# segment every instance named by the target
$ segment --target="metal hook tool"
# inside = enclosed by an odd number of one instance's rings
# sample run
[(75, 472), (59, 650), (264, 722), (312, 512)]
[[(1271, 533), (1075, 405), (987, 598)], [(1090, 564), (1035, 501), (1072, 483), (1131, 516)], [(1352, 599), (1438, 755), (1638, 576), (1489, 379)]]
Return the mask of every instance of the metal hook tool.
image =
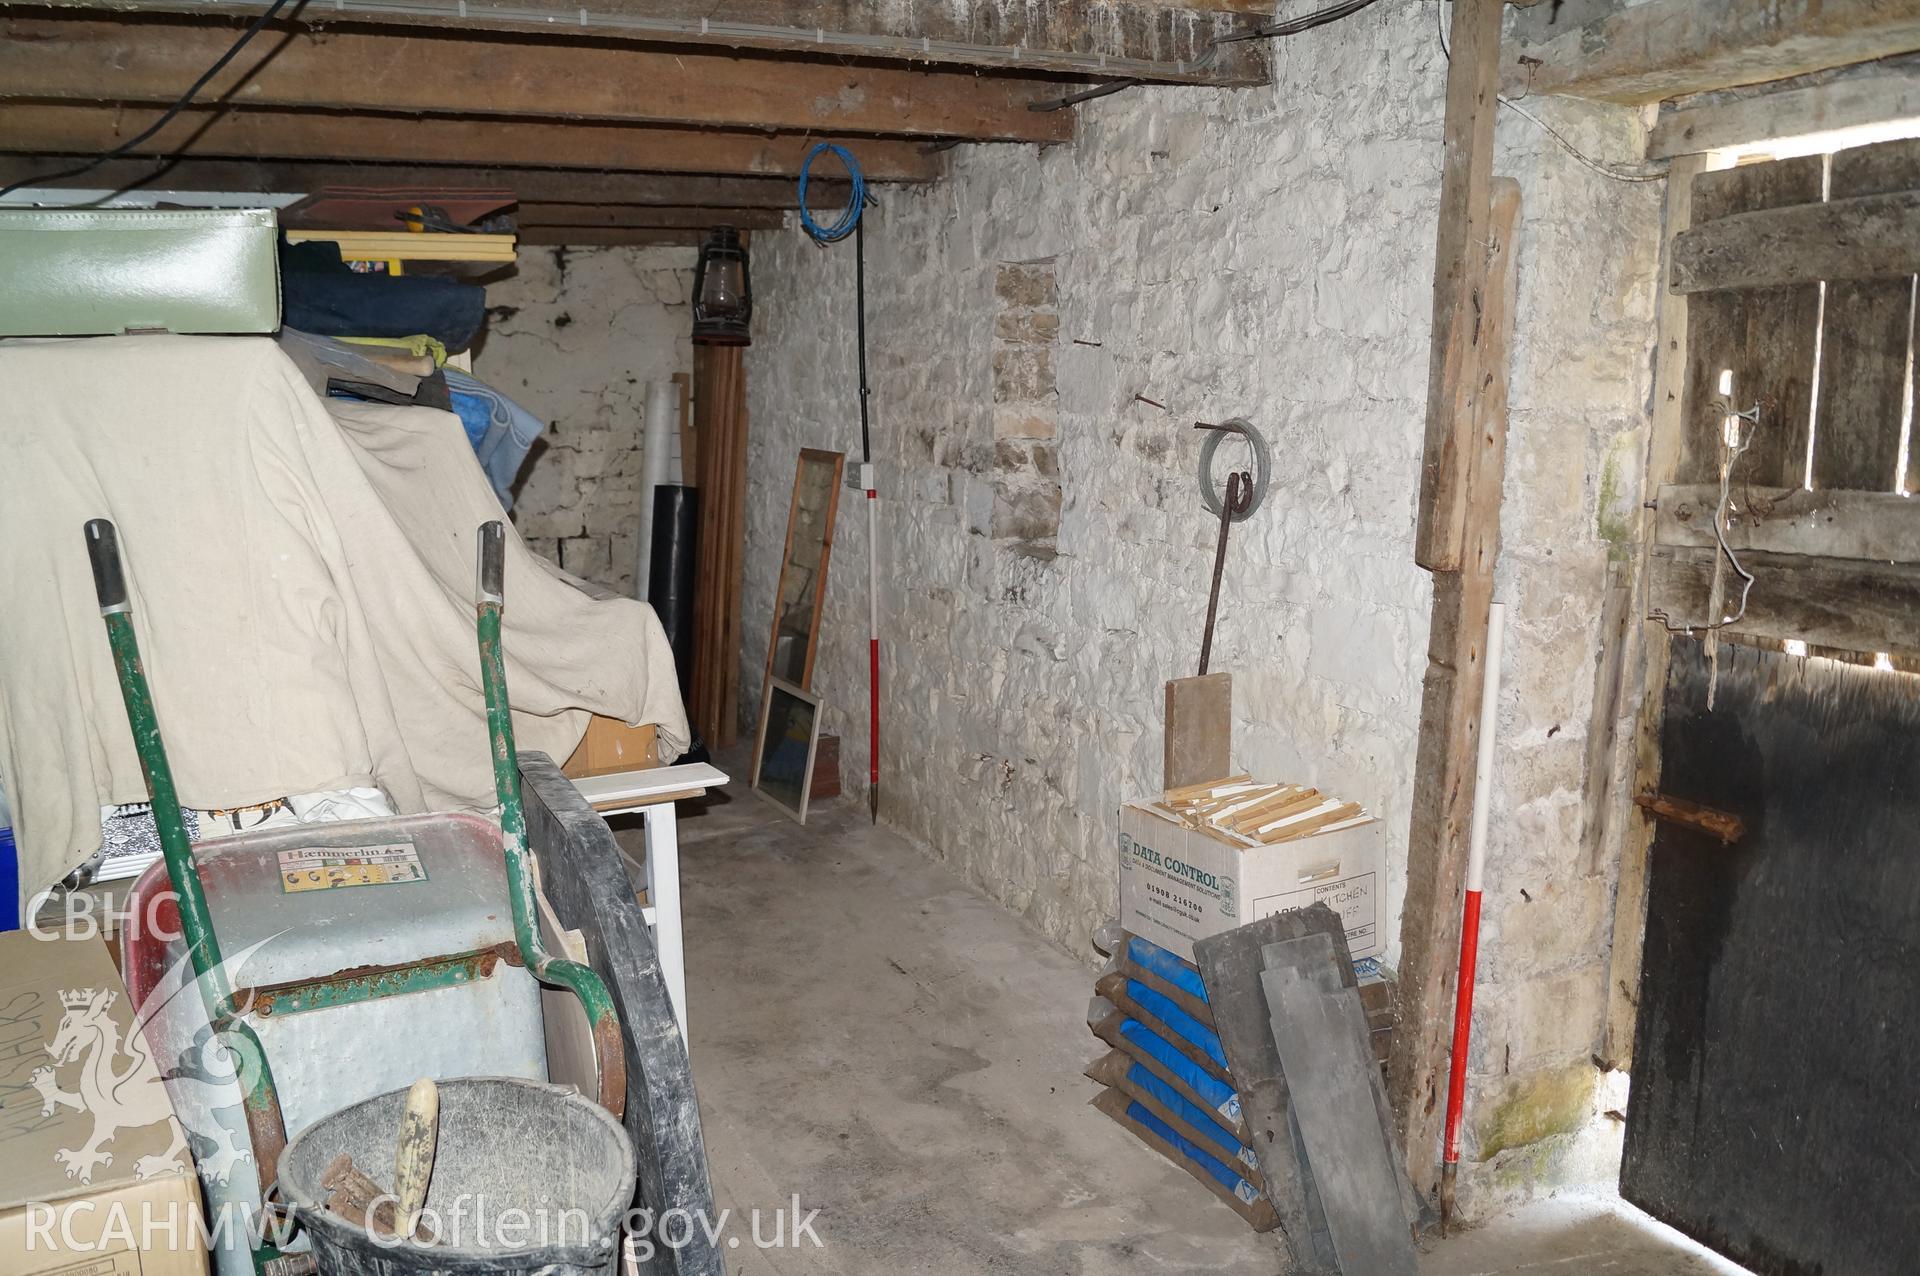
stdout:
[(1244, 514), (1250, 506), (1252, 495), (1252, 474), (1245, 471), (1237, 471), (1230, 474), (1222, 507), (1218, 537), (1198, 671), (1202, 677), (1207, 673), (1215, 627), (1218, 601), (1230, 528), (1236, 516)]

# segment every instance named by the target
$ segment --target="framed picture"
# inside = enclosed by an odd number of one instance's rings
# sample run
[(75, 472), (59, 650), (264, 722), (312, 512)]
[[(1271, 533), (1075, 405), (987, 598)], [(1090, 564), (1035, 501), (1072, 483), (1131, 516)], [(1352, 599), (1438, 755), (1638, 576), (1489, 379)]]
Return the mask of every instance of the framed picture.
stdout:
[(753, 758), (752, 789), (804, 825), (819, 734), (819, 699), (782, 679), (769, 677), (764, 688)]

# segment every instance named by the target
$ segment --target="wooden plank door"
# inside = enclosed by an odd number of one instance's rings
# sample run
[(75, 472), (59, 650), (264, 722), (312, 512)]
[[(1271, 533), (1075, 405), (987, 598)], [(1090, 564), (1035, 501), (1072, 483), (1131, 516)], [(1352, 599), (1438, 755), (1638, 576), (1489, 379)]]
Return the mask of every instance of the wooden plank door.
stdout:
[(1920, 804), (1920, 678), (1731, 643), (1721, 651), (1714, 708), (1705, 707), (1711, 670), (1699, 639), (1676, 641), (1669, 668), (1662, 791), (1739, 815), (1747, 831), (1733, 846), (1675, 824), (1660, 823), (1651, 854), (1647, 929), (1621, 1189), (1628, 1201), (1765, 1276), (1909, 1276), (1920, 1258), (1920, 1199), (1911, 1174), (1920, 1131)]
[[(1766, 1276), (1890, 1276), (1920, 1269), (1920, 1196), (1909, 1187), (1920, 1130), (1920, 694), (1920, 626), (1920, 474), (1912, 425), (1915, 269), (1920, 263), (1920, 143), (1900, 142), (1701, 174), (1693, 186), (1692, 225), (1673, 242), (1673, 287), (1689, 294), (1685, 422), (1675, 483), (1660, 490), (1647, 603), (1670, 627), (1659, 792), (1739, 816), (1747, 831), (1731, 846), (1673, 823), (1659, 823), (1652, 842), (1622, 1193), (1636, 1205)], [(1722, 440), (1750, 433), (1750, 446), (1731, 457)]]
[[(1891, 653), (1920, 643), (1920, 569), (1915, 557), (1861, 552), (1863, 530), (1914, 526), (1920, 514), (1920, 443), (1912, 436), (1915, 267), (1920, 264), (1920, 141), (1901, 141), (1706, 173), (1694, 180), (1692, 225), (1674, 241), (1673, 287), (1690, 294), (1685, 422), (1674, 483), (1659, 492), (1659, 533), (1651, 554), (1650, 609), (1678, 629), (1702, 631), (1740, 612), (1743, 581), (1717, 543), (1713, 514), (1721, 504), (1722, 435), (1741, 412), (1752, 414), (1750, 446), (1730, 464), (1725, 536), (1741, 565), (1757, 577), (1733, 634), (1806, 642), (1815, 652)], [(1804, 492), (1854, 493), (1841, 512)]]

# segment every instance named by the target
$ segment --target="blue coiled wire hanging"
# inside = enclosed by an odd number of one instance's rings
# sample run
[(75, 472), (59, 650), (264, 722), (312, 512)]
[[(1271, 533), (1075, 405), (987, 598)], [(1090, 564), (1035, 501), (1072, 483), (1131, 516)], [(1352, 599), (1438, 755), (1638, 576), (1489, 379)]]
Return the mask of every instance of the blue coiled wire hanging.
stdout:
[[(804, 229), (817, 242), (825, 243), (843, 240), (859, 226), (866, 199), (863, 173), (857, 161), (850, 151), (837, 144), (822, 142), (814, 145), (805, 158), (799, 180), (798, 196), (800, 217)], [(808, 194), (811, 171), (814, 161), (825, 152), (837, 157), (846, 169), (850, 183), (849, 201), (834, 222), (824, 226), (817, 222), (808, 206)]]

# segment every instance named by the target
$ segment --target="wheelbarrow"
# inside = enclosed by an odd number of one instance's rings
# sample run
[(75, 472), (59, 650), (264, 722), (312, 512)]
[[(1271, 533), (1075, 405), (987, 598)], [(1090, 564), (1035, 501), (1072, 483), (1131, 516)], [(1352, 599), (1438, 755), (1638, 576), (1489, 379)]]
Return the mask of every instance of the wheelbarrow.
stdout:
[[(147, 784), (164, 856), (133, 888), (124, 962), (129, 991), (183, 1127), (195, 1137), (221, 1276), (289, 1276), (313, 1270), (310, 1255), (286, 1249), (292, 1233), (272, 1223), (275, 1169), (289, 1136), (329, 1113), (425, 1077), (499, 1076), (548, 1081), (550, 1024), (542, 1013), (542, 984), (572, 992), (584, 1017), (587, 1042), (574, 1041), (570, 1054), (589, 1056), (591, 1074), (580, 1087), (619, 1119), (628, 1092), (622, 1023), (605, 981), (587, 965), (549, 951), (526, 835), (502, 654), (504, 527), (493, 521), (479, 528), (477, 631), (500, 823), (465, 814), (430, 814), (306, 825), (234, 835), (191, 848), (142, 666), (113, 524), (95, 519), (85, 526), (89, 555), (122, 695)], [(549, 912), (545, 930), (562, 934)]]

